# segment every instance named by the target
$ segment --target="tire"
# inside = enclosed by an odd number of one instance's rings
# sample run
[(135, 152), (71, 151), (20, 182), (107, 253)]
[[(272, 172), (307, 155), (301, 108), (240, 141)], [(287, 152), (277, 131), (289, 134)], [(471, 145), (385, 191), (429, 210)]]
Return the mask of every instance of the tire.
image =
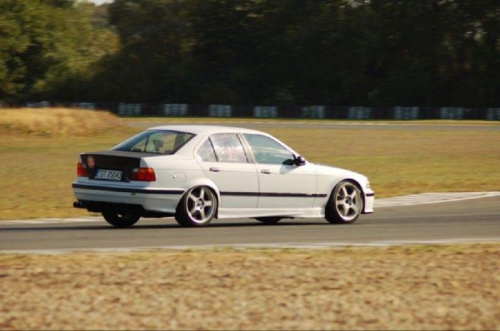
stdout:
[(255, 219), (267, 225), (272, 225), (277, 223), (283, 218), (279, 217), (259, 217)]
[(214, 192), (209, 188), (205, 186), (199, 186), (190, 189), (182, 198), (178, 205), (175, 217), (176, 221), (182, 226), (187, 227), (200, 227), (209, 224), (216, 215), (218, 204), (217, 198)]
[(135, 214), (123, 214), (112, 211), (105, 211), (101, 213), (103, 214), (102, 215), (107, 222), (112, 225), (119, 228), (127, 228), (133, 226), (140, 218), (141, 217)]
[(328, 222), (334, 224), (350, 224), (356, 221), (363, 209), (364, 203), (361, 190), (357, 185), (350, 181), (341, 181), (333, 190), (325, 209), (325, 217)]

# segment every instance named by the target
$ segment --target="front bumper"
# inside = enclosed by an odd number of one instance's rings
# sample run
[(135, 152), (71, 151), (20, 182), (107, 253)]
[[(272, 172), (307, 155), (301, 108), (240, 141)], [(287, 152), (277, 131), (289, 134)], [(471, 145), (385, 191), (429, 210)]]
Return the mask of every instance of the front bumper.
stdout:
[(367, 190), (364, 195), (365, 199), (364, 204), (364, 209), (363, 214), (367, 214), (372, 213), (374, 212), (374, 208), (375, 192), (371, 190)]

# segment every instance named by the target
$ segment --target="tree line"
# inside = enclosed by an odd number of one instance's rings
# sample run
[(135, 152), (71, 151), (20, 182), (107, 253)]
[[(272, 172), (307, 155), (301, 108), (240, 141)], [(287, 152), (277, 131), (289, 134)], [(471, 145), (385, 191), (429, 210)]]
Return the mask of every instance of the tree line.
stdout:
[(115, 0), (112, 4), (100, 6), (74, 0), (0, 0), (0, 101), (16, 103), (37, 100), (60, 102), (82, 101), (217, 104), (302, 105), (430, 106), (496, 107), (500, 105), (500, 2), (496, 0)]

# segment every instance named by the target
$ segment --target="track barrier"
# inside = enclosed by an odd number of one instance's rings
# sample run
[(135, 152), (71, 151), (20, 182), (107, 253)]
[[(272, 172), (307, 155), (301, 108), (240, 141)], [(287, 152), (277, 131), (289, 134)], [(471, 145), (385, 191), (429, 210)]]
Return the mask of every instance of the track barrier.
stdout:
[(442, 120), (477, 120), (500, 121), (500, 108), (435, 107), (406, 107), (401, 106), (389, 107), (374, 107), (358, 106), (342, 107), (318, 105), (304, 106), (221, 105), (220, 104), (206, 105), (180, 104), (124, 103), (106, 103), (80, 102), (64, 104), (52, 104), (46, 101), (27, 103), (23, 106), (29, 107), (40, 108), (55, 106), (60, 106), (89, 109), (96, 109), (109, 110), (120, 116), (150, 116), (183, 117), (196, 117), (275, 118), (295, 118), (328, 119), (373, 120), (427, 120), (431, 119)]

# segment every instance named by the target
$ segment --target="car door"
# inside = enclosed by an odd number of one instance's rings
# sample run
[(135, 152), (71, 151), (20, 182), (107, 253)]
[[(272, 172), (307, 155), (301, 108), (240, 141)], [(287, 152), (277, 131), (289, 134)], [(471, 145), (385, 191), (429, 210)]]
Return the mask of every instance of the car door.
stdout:
[(207, 138), (201, 147), (197, 150), (197, 158), (206, 176), (212, 180), (217, 186), (221, 194), (220, 208), (224, 209), (243, 208), (256, 208), (258, 199), (258, 179), (257, 170), (255, 164), (251, 163), (238, 135), (234, 133), (222, 133), (220, 134), (213, 134)]
[(308, 163), (300, 165), (296, 165), (294, 153), (278, 141), (269, 136), (258, 134), (244, 134), (244, 137), (250, 148), (256, 163), (259, 180), (259, 191), (258, 208), (313, 208), (316, 193), (316, 175), (314, 166)]

